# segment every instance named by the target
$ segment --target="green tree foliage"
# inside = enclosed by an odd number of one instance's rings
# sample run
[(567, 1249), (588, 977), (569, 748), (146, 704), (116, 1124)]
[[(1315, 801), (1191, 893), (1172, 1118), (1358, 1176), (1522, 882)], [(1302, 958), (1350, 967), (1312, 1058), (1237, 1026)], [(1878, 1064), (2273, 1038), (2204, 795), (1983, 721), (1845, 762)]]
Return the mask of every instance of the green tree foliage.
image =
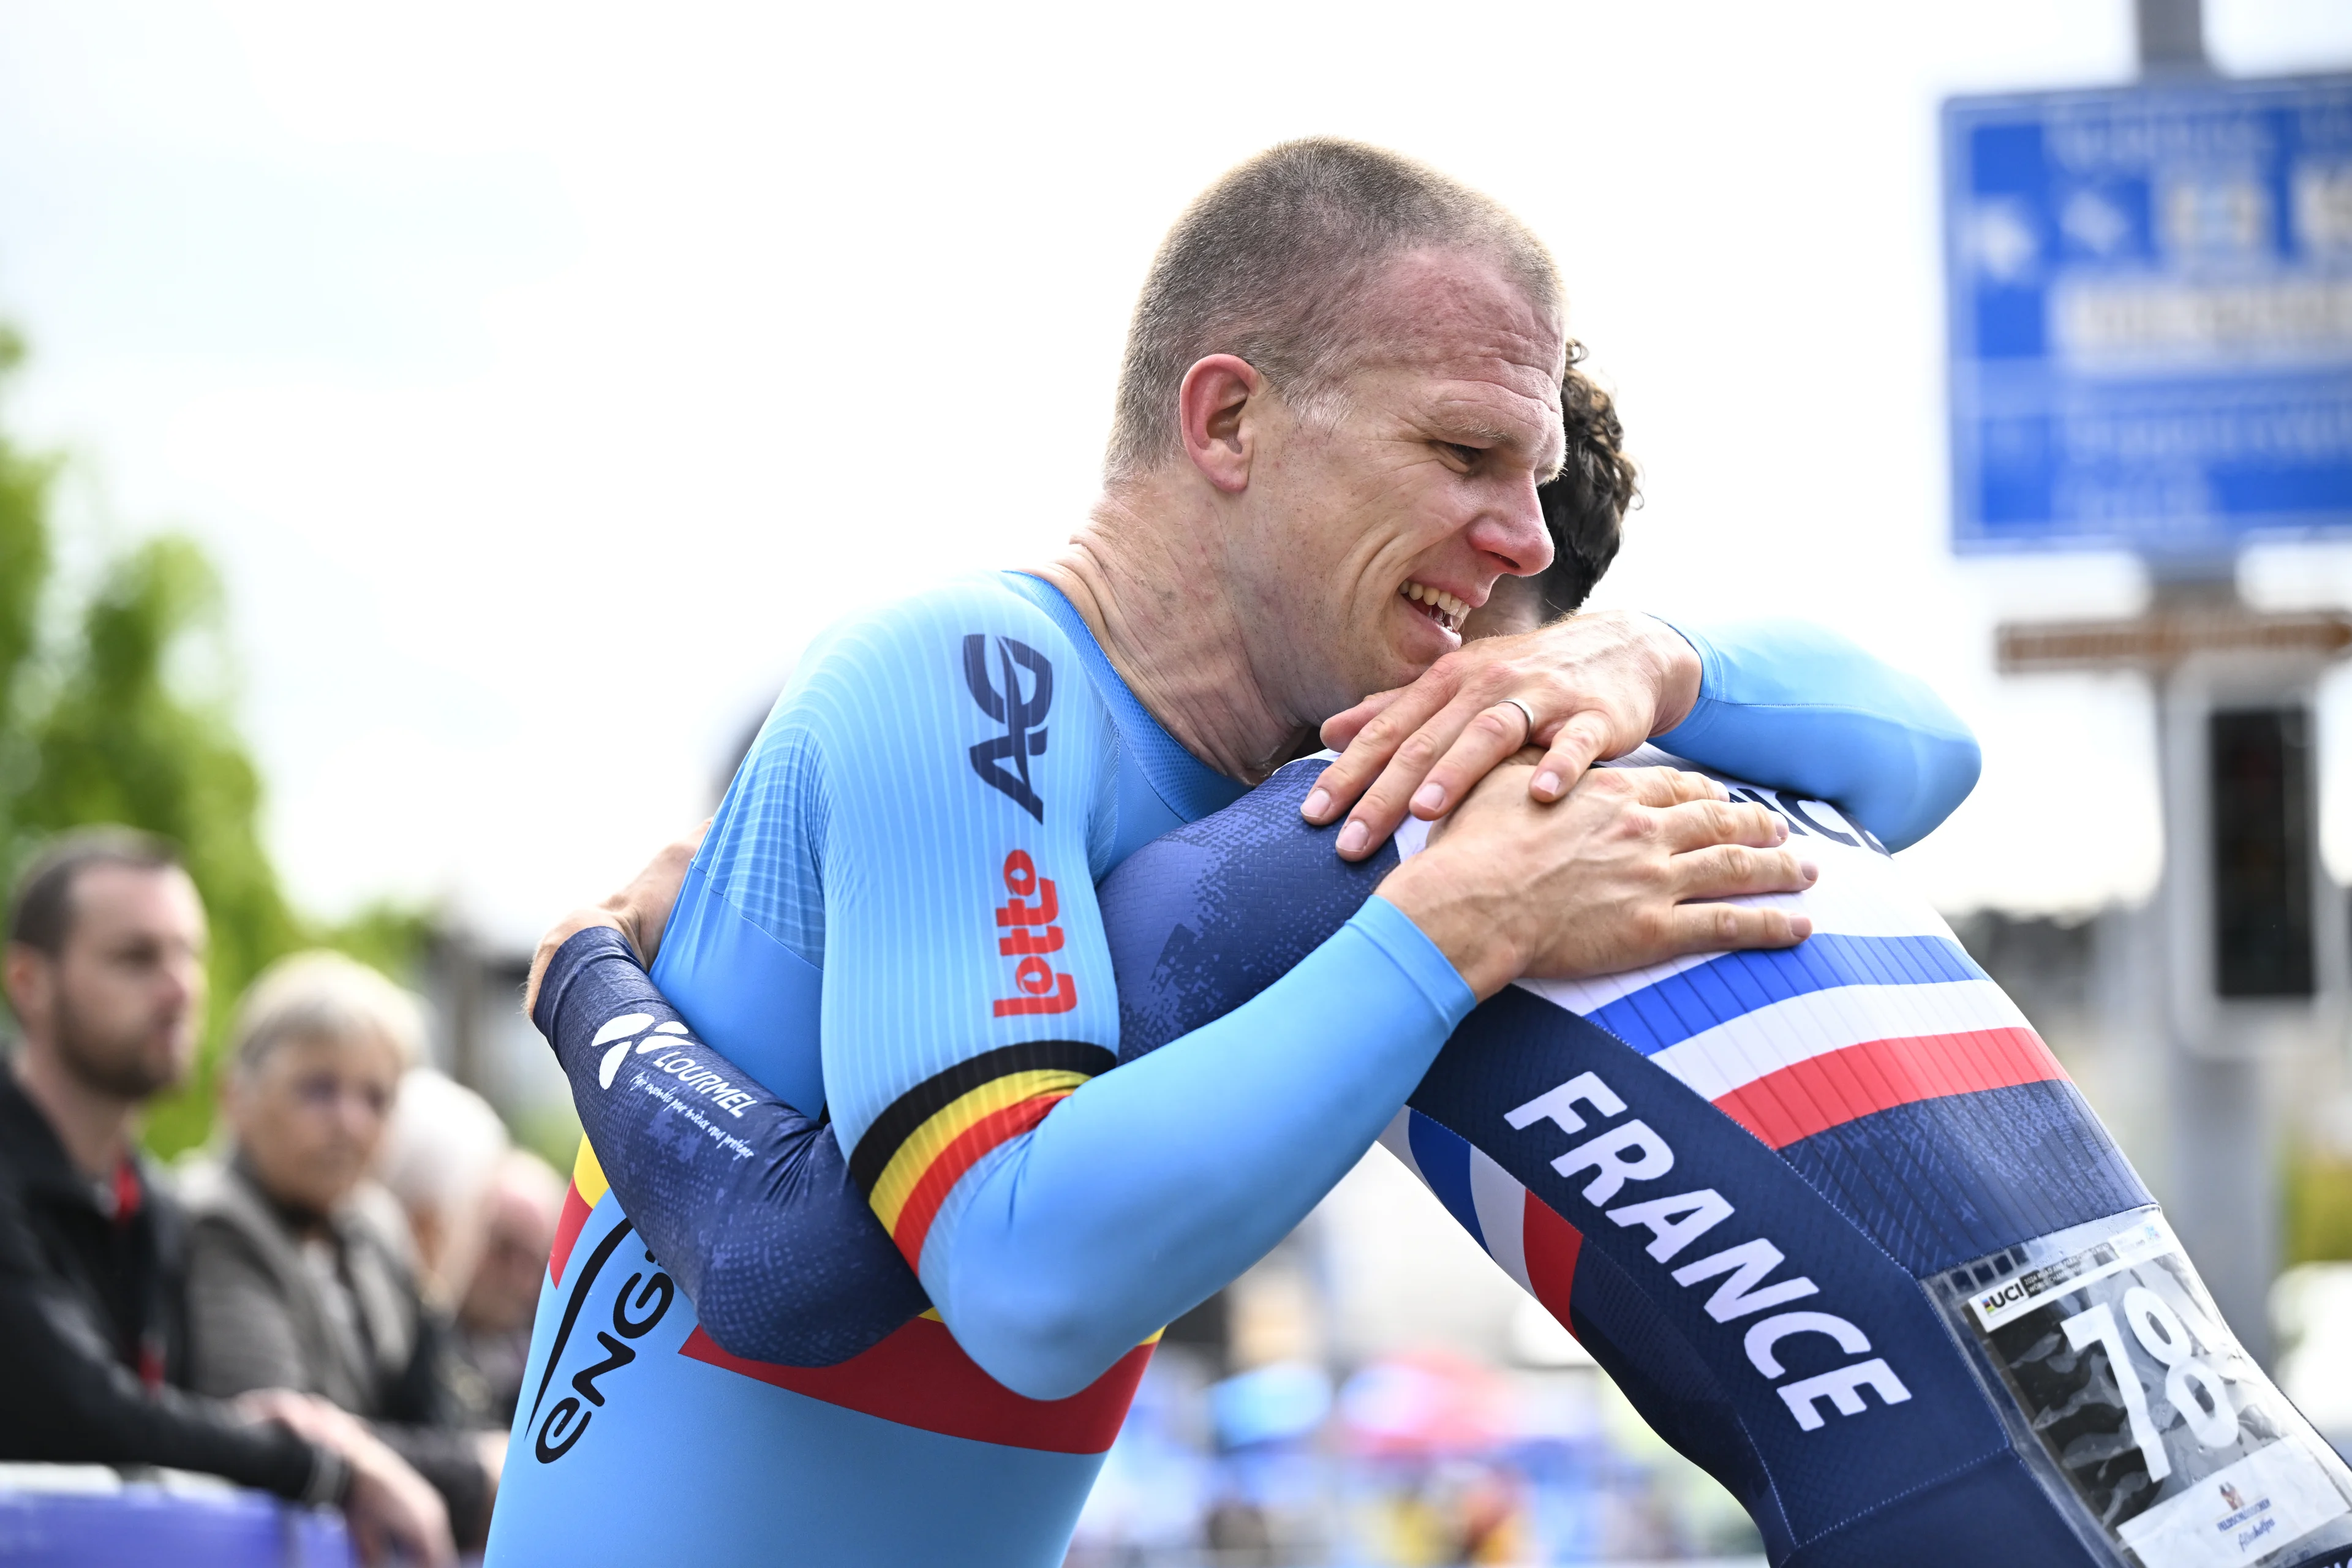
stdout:
[[(26, 451), (0, 433), (0, 871), (9, 878), (46, 835), (74, 826), (111, 821), (158, 833), (182, 847), (210, 917), (212, 999), (206, 1046), (194, 1081), (151, 1110), (148, 1143), (166, 1155), (203, 1141), (211, 1121), (216, 1063), (227, 1017), (247, 984), (271, 960), (314, 942), (343, 945), (398, 975), (414, 968), (425, 931), (422, 918), (388, 908), (368, 911), (340, 931), (306, 923), (289, 905), (259, 834), (263, 780), (236, 726), (226, 689), (205, 689), (190, 671), (226, 668), (223, 588), (214, 569), (195, 542), (177, 534), (148, 538), (107, 563), (85, 604), (55, 616), (62, 635), (43, 636), (56, 457)], [(0, 379), (22, 362), (22, 342), (0, 328)]]
[[(37, 752), (22, 721), (28, 703), (39, 639), (40, 612), (51, 566), (47, 516), (57, 464), (55, 458), (21, 448), (0, 428), (0, 872), (11, 872), (24, 852), (15, 804), (38, 763)], [(24, 358), (23, 342), (12, 330), (0, 323), (0, 390), (4, 390)]]
[[(34, 646), (37, 611), (49, 564), (45, 521), (47, 494), (55, 468), (54, 461), (18, 450), (0, 430), (0, 736), (12, 732), (14, 675), (24, 666)], [(21, 339), (0, 323), (0, 386), (24, 358)]]
[[(50, 565), (46, 522), (47, 500), (56, 466), (53, 459), (19, 449), (0, 429), (0, 865), (5, 865), (14, 831), (8, 805), (34, 758), (17, 725), (18, 692), (36, 646), (39, 608)], [(0, 323), (0, 388), (4, 386), (24, 357), (21, 339)]]
[(2286, 1261), (2289, 1266), (2308, 1262), (2352, 1260), (2352, 1157), (2305, 1149), (2296, 1151), (2288, 1163), (2285, 1193)]

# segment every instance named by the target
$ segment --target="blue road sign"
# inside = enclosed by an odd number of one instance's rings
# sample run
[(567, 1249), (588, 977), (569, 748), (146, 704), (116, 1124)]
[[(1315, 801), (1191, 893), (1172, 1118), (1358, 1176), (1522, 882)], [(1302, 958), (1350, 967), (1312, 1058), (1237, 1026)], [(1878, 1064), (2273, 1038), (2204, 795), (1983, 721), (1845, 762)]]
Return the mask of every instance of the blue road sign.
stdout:
[(1943, 115), (1956, 548), (1965, 552), (2120, 546), (2185, 561), (2221, 561), (2251, 536), (2352, 534), (2352, 76), (2295, 79), (2203, 81), (1948, 100)]

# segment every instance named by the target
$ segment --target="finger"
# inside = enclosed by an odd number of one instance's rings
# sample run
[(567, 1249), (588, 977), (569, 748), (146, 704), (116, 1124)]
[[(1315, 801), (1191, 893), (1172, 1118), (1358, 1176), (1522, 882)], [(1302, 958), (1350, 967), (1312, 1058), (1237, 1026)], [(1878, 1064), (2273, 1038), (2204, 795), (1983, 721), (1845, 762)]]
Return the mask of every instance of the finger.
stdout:
[(1663, 810), (1694, 801), (1727, 800), (1729, 795), (1723, 786), (1706, 775), (1666, 766), (1591, 770), (1579, 783), (1579, 788), (1629, 788), (1637, 803)]
[[(1338, 819), (1420, 732), (1426, 722), (1446, 707), (1451, 696), (1451, 682), (1423, 682), (1394, 694), (1394, 700), (1355, 735), (1340, 756), (1319, 775), (1301, 808), (1307, 820), (1320, 824)], [(1444, 751), (1444, 745), (1423, 742), (1424, 753), (1415, 775), (1417, 780)]]
[(1672, 857), (1669, 868), (1677, 902), (1754, 894), (1798, 892), (1810, 888), (1817, 879), (1818, 868), (1785, 848), (1764, 849), (1739, 845), (1718, 845)]
[(522, 1008), (526, 1020), (531, 1017), (540, 988), (553, 956), (570, 937), (593, 926), (606, 926), (622, 932), (625, 938), (629, 934), (623, 921), (602, 907), (576, 909), (544, 935), (534, 952), (528, 973)]
[(674, 899), (713, 819), (707, 818), (698, 828), (663, 846), (646, 864), (625, 886), (604, 901), (604, 907), (618, 910), (626, 906), (652, 901), (666, 903)]
[(1410, 797), (1410, 809), (1415, 816), (1433, 820), (1452, 808), (1496, 766), (1517, 754), (1533, 734), (1527, 714), (1514, 705), (1500, 702), (1475, 713), (1455, 740)]
[(1557, 800), (1599, 759), (1609, 740), (1610, 729), (1608, 716), (1590, 708), (1572, 713), (1553, 736), (1548, 753), (1530, 782), (1530, 794), (1540, 801)]
[(1667, 919), (1668, 942), (1677, 955), (1738, 950), (1788, 948), (1804, 941), (1811, 935), (1812, 923), (1809, 917), (1790, 910), (1762, 906), (1699, 902), (1678, 905)]
[(1710, 799), (1686, 802), (1662, 812), (1662, 834), (1669, 847), (1675, 852), (1687, 852), (1719, 844), (1738, 844), (1769, 849), (1782, 845), (1790, 835), (1786, 821), (1767, 808), (1754, 804)]
[(522, 1000), (522, 1013), (527, 1021), (533, 1017), (537, 995), (548, 967), (560, 942), (543, 937), (535, 951), (528, 971)]
[(1454, 746), (1478, 714), (1466, 699), (1446, 705), (1398, 744), (1390, 762), (1351, 810), (1337, 846), (1344, 858), (1361, 858), (1395, 831), (1424, 787), (1431, 769)]
[(1348, 710), (1327, 720), (1320, 728), (1319, 738), (1324, 745), (1338, 750), (1350, 744), (1364, 726), (1389, 708), (1408, 688), (1398, 688), (1372, 694)]

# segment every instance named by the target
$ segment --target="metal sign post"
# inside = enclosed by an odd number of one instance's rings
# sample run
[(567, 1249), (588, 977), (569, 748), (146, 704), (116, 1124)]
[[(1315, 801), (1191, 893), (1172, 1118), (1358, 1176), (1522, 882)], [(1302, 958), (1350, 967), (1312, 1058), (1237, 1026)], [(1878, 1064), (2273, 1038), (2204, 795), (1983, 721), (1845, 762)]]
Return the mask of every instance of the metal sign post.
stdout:
[(2352, 993), (2352, 936), (2344, 893), (2332, 883), (2320, 855), (2311, 722), (2317, 683), (2328, 664), (2352, 651), (2352, 613), (2263, 615), (2245, 609), (2228, 586), (2171, 586), (2147, 615), (2126, 621), (2004, 625), (1998, 634), (2002, 673), (2133, 669), (2147, 676), (2155, 697), (2164, 829), (2164, 869), (2149, 918), (2137, 923), (2126, 963), (2128, 1013), (2110, 1022), (2145, 1046), (2144, 1068), (2162, 1076), (2168, 1123), (2164, 1167), (2147, 1172), (2228, 1318), (2257, 1359), (2268, 1360), (2267, 1289), (2279, 1268), (2277, 1144), (2268, 1067), (2275, 1058), (2341, 1039)]
[(2128, 956), (2122, 1037), (2146, 1040), (2145, 1066), (2166, 1084), (2169, 1148), (2152, 1179), (2230, 1320), (2259, 1359), (2268, 1359), (2267, 1289), (2279, 1264), (2278, 1154), (2270, 1063), (2341, 1037), (2352, 984), (2352, 932), (2319, 855), (2311, 717), (2320, 674), (2352, 647), (2352, 615), (2256, 615), (2236, 599), (2235, 555), (2254, 537), (2352, 536), (2352, 77), (2232, 82), (2213, 76), (2204, 56), (2199, 0), (2137, 0), (2143, 81), (2126, 88), (1952, 100), (1944, 110), (1955, 549), (1966, 552), (2126, 548), (2147, 559), (2158, 588), (2149, 612), (2131, 621), (2004, 626), (1999, 635), (2002, 672), (2126, 668), (2147, 676), (2156, 705), (2166, 842), (2162, 883)]

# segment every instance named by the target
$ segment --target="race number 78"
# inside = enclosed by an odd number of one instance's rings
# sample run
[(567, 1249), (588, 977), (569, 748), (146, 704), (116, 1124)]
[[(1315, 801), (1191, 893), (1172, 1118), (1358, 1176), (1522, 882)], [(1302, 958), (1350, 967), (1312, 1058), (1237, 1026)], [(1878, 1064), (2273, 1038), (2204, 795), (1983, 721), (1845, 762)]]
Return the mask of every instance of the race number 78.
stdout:
[[(2122, 1298), (2123, 1314), (2140, 1347), (2165, 1370), (2165, 1394), (2205, 1449), (2220, 1448), (2236, 1440), (2240, 1416), (2229, 1400), (2221, 1373), (2209, 1362), (2193, 1354), (2191, 1330), (2171, 1305), (2145, 1286), (2133, 1286)], [(2105, 1351), (2126, 1413), (2132, 1440), (2141, 1449), (2151, 1481), (2168, 1478), (2172, 1465), (2134, 1368), (2112, 1303), (2103, 1302), (2064, 1320), (2061, 1325), (2070, 1346), (2079, 1352), (2095, 1343)], [(2200, 1319), (2194, 1342), (2210, 1355), (2219, 1353), (2218, 1332)]]

